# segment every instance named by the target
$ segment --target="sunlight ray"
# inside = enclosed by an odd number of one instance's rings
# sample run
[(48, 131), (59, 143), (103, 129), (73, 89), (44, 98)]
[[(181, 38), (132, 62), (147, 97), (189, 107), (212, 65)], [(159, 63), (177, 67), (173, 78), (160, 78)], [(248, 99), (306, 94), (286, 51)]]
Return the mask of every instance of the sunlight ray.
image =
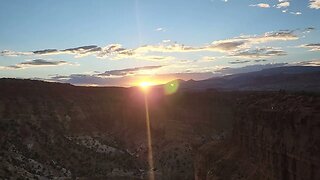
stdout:
[(148, 156), (149, 174), (149, 178), (150, 180), (154, 180), (155, 179), (154, 174), (154, 165), (153, 158), (152, 141), (151, 131), (150, 122), (149, 112), (148, 101), (148, 96), (147, 92), (144, 93), (145, 107), (146, 120), (147, 134), (148, 152)]

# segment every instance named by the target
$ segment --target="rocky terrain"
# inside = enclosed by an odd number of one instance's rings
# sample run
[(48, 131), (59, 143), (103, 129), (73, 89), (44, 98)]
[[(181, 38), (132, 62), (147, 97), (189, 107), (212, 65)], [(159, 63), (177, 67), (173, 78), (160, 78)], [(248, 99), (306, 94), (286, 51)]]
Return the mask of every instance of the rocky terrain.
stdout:
[(262, 93), (257, 93), (249, 95), (237, 102), (238, 103), (233, 128), (232, 137), (225, 141), (208, 143), (201, 147), (197, 155), (196, 176), (199, 179), (289, 179), (308, 179), (312, 180), (319, 179), (320, 175), (320, 111), (320, 107), (319, 96), (295, 94), (287, 94), (282, 92), (268, 94)]
[[(235, 91), (224, 92), (210, 91), (192, 92), (184, 91), (169, 95), (165, 95), (160, 87), (148, 93), (149, 110), (151, 123), (152, 141), (155, 168), (153, 170), (157, 179), (319, 179), (319, 155), (320, 110), (319, 97), (316, 93), (263, 92)], [(18, 178), (23, 179), (68, 179), (72, 178), (93, 179), (146, 179), (148, 174), (144, 95), (140, 89), (132, 88), (78, 87), (67, 84), (51, 83), (27, 80), (0, 79), (0, 179)]]

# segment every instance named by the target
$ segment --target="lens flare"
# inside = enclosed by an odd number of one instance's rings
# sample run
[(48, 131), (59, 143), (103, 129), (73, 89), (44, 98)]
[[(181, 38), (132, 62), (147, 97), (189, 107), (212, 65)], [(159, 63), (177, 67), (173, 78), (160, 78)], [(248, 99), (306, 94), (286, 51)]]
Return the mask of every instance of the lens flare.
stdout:
[(146, 117), (147, 136), (148, 150), (148, 156), (149, 174), (149, 180), (153, 180), (155, 179), (154, 170), (153, 151), (152, 148), (152, 142), (151, 129), (149, 113), (148, 100), (148, 95), (146, 94), (144, 94), (145, 105)]
[(153, 180), (155, 179), (154, 172), (153, 152), (152, 147), (152, 142), (151, 129), (149, 113), (148, 96), (148, 91), (150, 87), (150, 86), (154, 85), (154, 84), (148, 81), (143, 81), (139, 83), (140, 88), (143, 90), (144, 94), (145, 113), (146, 127), (147, 145), (148, 151), (148, 155), (147, 157), (149, 168), (148, 172), (149, 180)]
[(177, 80), (173, 80), (175, 81), (172, 81), (164, 85), (164, 90), (166, 95), (167, 93), (167, 95), (175, 93), (178, 89), (179, 87), (179, 81)]

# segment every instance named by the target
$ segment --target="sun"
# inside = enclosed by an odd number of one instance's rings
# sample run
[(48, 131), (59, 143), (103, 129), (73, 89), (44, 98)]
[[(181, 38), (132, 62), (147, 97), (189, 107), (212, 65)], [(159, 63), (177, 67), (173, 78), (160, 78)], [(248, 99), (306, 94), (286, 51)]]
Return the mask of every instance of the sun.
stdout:
[(142, 82), (139, 84), (141, 88), (142, 87), (147, 87), (152, 86), (152, 83), (150, 82), (145, 81), (143, 82)]
[(139, 85), (142, 90), (146, 91), (151, 87), (149, 86), (155, 85), (151, 82), (147, 81), (142, 81), (144, 82), (140, 82)]

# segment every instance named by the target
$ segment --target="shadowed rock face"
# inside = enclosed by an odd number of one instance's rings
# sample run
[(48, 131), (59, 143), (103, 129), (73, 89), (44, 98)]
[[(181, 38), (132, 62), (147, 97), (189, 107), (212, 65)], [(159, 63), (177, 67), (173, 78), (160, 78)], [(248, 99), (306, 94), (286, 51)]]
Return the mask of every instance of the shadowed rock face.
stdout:
[(232, 138), (221, 143), (209, 143), (201, 147), (196, 157), (196, 177), (199, 179), (296, 179), (311, 179), (315, 180), (320, 178), (320, 156), (319, 152), (320, 146), (320, 106), (319, 97), (299, 95), (292, 95), (283, 93), (267, 94), (253, 94), (242, 98), (237, 103), (233, 128)]
[[(154, 89), (148, 94), (154, 155), (155, 173), (157, 179), (275, 179), (303, 179), (319, 179), (319, 157), (319, 97), (307, 95), (292, 95), (284, 93), (242, 92), (181, 92), (168, 96), (163, 93), (161, 89)], [(115, 179), (138, 179), (147, 177), (147, 159), (144, 96), (139, 89), (77, 87), (66, 84), (46, 83), (37, 81), (1, 79), (0, 84), (0, 139), (1, 149), (0, 178), (13, 177), (45, 178), (62, 177), (104, 178)]]
[(257, 101), (258, 96), (249, 97), (243, 100), (242, 109), (236, 114), (239, 114), (235, 123), (234, 134), (235, 138), (243, 150), (244, 148), (250, 156), (260, 168), (261, 173), (267, 179), (320, 179), (320, 157), (319, 153), (320, 147), (320, 103), (319, 98), (313, 97), (296, 96), (283, 94), (278, 94), (270, 97), (261, 97), (261, 100)]

